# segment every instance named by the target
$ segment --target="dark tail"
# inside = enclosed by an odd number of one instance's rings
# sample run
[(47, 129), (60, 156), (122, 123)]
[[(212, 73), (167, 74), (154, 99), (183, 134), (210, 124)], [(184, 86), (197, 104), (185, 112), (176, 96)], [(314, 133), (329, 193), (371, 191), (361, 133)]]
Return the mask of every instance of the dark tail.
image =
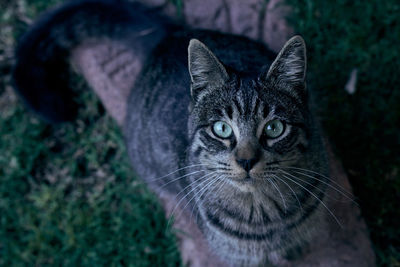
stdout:
[(105, 39), (120, 40), (125, 40), (127, 36), (134, 36), (134, 40), (130, 39), (129, 45), (141, 59), (145, 58), (157, 44), (167, 31), (167, 25), (164, 20), (145, 7), (139, 5), (117, 0), (86, 0), (84, 1), (72, 1), (44, 14), (29, 30), (22, 38), (16, 51), (16, 63), (13, 73), (14, 87), (26, 104), (47, 121), (52, 122), (59, 122), (71, 120), (75, 117), (77, 110), (72, 90), (68, 86), (69, 58), (74, 48), (87, 41), (100, 42)]

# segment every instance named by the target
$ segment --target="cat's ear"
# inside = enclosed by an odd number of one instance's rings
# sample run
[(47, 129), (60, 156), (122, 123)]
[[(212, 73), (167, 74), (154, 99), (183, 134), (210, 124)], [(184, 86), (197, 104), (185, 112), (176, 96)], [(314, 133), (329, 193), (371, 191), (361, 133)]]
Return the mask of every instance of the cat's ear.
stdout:
[(188, 48), (188, 63), (189, 71), (191, 79), (191, 92), (192, 98), (196, 100), (203, 94), (214, 88), (221, 87), (227, 81), (229, 77), (227, 72), (225, 68), (222, 64), (212, 52), (201, 42), (196, 39), (191, 39)]
[(267, 73), (265, 73), (259, 78), (264, 82), (272, 84), (272, 86), (278, 86), (280, 89), (287, 90), (296, 95), (303, 95), (305, 89), (306, 67), (306, 48), (304, 40), (301, 36), (295, 36), (288, 40), (279, 53), (277, 57), (270, 67)]

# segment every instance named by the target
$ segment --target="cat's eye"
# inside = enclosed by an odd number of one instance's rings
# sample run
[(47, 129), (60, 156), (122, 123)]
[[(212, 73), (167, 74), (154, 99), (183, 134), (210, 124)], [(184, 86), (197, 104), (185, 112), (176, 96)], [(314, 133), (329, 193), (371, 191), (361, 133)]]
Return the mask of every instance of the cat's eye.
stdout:
[(219, 137), (222, 138), (229, 138), (232, 134), (232, 129), (230, 125), (223, 121), (218, 121), (214, 123), (212, 129), (214, 134)]
[(285, 127), (284, 123), (282, 121), (275, 119), (277, 120), (272, 120), (266, 123), (265, 129), (265, 133), (267, 137), (272, 139), (280, 136), (283, 134)]

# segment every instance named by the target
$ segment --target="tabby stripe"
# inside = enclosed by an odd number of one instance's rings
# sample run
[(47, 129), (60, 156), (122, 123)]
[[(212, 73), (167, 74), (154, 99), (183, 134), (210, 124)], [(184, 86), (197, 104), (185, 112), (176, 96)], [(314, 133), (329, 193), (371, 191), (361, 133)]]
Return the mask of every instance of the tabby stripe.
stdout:
[(194, 156), (197, 157), (199, 156), (203, 149), (200, 145), (197, 149), (196, 147), (196, 150), (194, 152)]
[(206, 128), (210, 126), (207, 124), (202, 124), (204, 125), (199, 125), (195, 128), (191, 137), (190, 138), (190, 143), (193, 143), (194, 138), (195, 139), (197, 132), (205, 128)]
[(257, 114), (258, 113), (260, 101), (258, 97), (256, 98), (256, 102), (253, 109), (251, 113), (253, 114)]
[(279, 90), (279, 94), (283, 94), (285, 99), (286, 98), (289, 99), (291, 105), (293, 105), (300, 111), (304, 110), (304, 103), (299, 99), (295, 97), (287, 91)]
[[(245, 240), (260, 241), (268, 240), (272, 239), (273, 235), (277, 233), (277, 229), (270, 229), (265, 232), (260, 234), (254, 233), (245, 233), (225, 227), (225, 225), (221, 222), (219, 218), (215, 216), (208, 211), (206, 211), (206, 216), (209, 222), (210, 223), (221, 231), (226, 233), (231, 236), (241, 239)], [(288, 230), (291, 230), (296, 227), (300, 225), (315, 212), (320, 204), (317, 200), (313, 205), (309, 206), (304, 210), (304, 214), (296, 221), (284, 227)], [(263, 208), (260, 206), (261, 211), (263, 215), (263, 218), (270, 218), (266, 214)], [(321, 197), (322, 194), (319, 194), (318, 197)]]
[[(278, 229), (271, 229), (266, 232), (261, 234), (249, 233), (245, 233), (230, 229), (224, 226), (224, 225), (217, 216), (215, 216), (208, 211), (206, 211), (207, 218), (211, 224), (219, 229), (224, 232), (230, 235), (241, 239), (248, 240), (262, 241), (266, 239), (270, 239), (276, 231)], [(315, 199), (313, 203), (304, 208), (303, 209), (304, 213), (296, 221), (286, 225), (285, 227), (287, 230), (291, 230), (296, 227), (302, 224), (308, 218), (313, 215), (321, 203), (319, 200)], [(259, 208), (262, 215), (263, 221), (266, 224), (273, 223), (264, 209), (262, 205), (260, 205)], [(317, 197), (323, 201), (323, 197), (325, 193), (325, 190), (319, 191), (319, 193), (314, 192), (307, 188), (309, 190), (314, 193)], [(237, 218), (237, 216), (233, 216), (233, 213), (227, 209), (223, 209), (224, 213), (231, 215), (230, 217)], [(307, 191), (305, 195), (308, 195), (307, 200), (311, 197), (314, 197), (309, 193)], [(293, 216), (299, 213), (293, 213), (288, 219)]]
[(230, 119), (232, 120), (233, 118), (233, 110), (231, 106), (227, 106), (225, 110), (227, 115), (229, 118)]
[(273, 204), (278, 211), (282, 219), (283, 218), (286, 216), (286, 213), (280, 206), (277, 202), (277, 201), (272, 198), (269, 198), (269, 199)]
[(234, 99), (232, 100), (234, 105), (235, 105), (236, 109), (238, 112), (240, 116), (244, 115), (244, 111), (239, 103), (236, 98), (232, 98)]
[(225, 215), (225, 216), (231, 218), (229, 219), (234, 219), (239, 221), (240, 222), (246, 222), (247, 220), (247, 218), (246, 218), (237, 212), (233, 211), (230, 210), (222, 206), (220, 206), (215, 209), (217, 210)]
[(281, 155), (285, 153), (292, 148), (292, 147), (296, 142), (299, 139), (295, 137), (298, 135), (298, 131), (293, 128), (292, 129), (288, 135), (284, 138), (283, 139), (276, 142), (271, 148), (277, 153)]
[(214, 149), (220, 150), (224, 150), (227, 149), (227, 148), (224, 143), (218, 140), (213, 138), (205, 132), (200, 132), (200, 138), (199, 138), (203, 143), (203, 144), (207, 146), (207, 147), (214, 146)]
[(265, 211), (262, 205), (259, 205), (259, 209), (260, 209), (263, 220), (263, 221), (265, 224), (270, 223), (272, 222), (268, 215)]
[(221, 119), (223, 117), (223, 113), (222, 110), (218, 109), (214, 109), (213, 112), (213, 113), (217, 114)]
[(225, 227), (221, 221), (220, 222), (219, 218), (211, 214), (210, 212), (206, 211), (206, 215), (208, 220), (211, 224), (219, 229), (224, 232), (232, 236), (236, 237), (240, 239), (249, 240), (259, 241), (263, 241), (267, 239), (271, 239), (273, 235), (276, 232), (270, 230), (266, 233), (260, 234), (248, 233), (238, 232), (240, 231), (230, 229)]
[[(219, 211), (224, 214), (224, 216), (228, 217), (231, 219), (237, 220), (241, 223), (249, 222), (249, 225), (252, 219), (254, 211), (254, 208), (252, 204), (250, 214), (250, 218), (246, 219), (243, 215), (222, 206), (215, 206), (214, 209)], [(297, 215), (299, 211), (296, 205), (289, 209), (283, 210), (276, 200), (272, 198), (268, 198), (269, 200), (274, 206), (279, 213), (282, 218), (286, 218), (287, 220)], [(263, 219), (264, 224), (272, 223), (276, 223), (271, 220), (265, 211), (262, 205), (260, 205), (259, 208), (261, 212)], [(299, 199), (300, 202), (303, 203), (307, 202), (312, 196), (308, 192), (304, 192)], [(316, 194), (312, 189), (309, 184), (310, 188), (306, 186), (305, 187), (312, 192)], [(252, 225), (258, 225), (257, 223)], [(315, 184), (312, 185), (316, 186)]]
[(252, 117), (251, 110), (252, 105), (253, 107), (253, 97), (248, 90), (244, 90), (243, 95), (243, 100), (239, 103), (242, 103), (245, 116), (248, 117)]
[(254, 206), (252, 203), (250, 210), (250, 212), (248, 220), (248, 224), (250, 224), (253, 218), (254, 210)]
[(267, 118), (270, 112), (270, 109), (268, 105), (264, 105), (263, 112), (263, 117), (266, 118)]

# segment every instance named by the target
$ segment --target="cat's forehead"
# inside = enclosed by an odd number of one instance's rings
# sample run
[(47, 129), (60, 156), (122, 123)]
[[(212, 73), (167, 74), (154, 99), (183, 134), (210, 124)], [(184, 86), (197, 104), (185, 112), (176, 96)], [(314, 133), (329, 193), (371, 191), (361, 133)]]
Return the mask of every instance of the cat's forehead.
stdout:
[(299, 120), (304, 110), (303, 105), (286, 93), (272, 88), (267, 88), (259, 85), (256, 80), (248, 79), (242, 79), (223, 89), (214, 91), (204, 98), (198, 110), (200, 120), (210, 121), (223, 119), (248, 124), (254, 123), (270, 118), (274, 115), (287, 120)]

